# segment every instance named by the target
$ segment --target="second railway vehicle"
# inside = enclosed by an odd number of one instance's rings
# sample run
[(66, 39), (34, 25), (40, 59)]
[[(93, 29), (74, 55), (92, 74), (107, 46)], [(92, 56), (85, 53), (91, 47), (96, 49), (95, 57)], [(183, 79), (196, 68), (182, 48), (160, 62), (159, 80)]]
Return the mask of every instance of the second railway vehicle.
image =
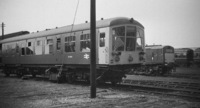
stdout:
[[(17, 74), (18, 76), (22, 76), (30, 73), (34, 76), (43, 74), (48, 75), (50, 80), (54, 80), (61, 81), (66, 78), (70, 83), (77, 79), (89, 81), (90, 60), (90, 24), (86, 22), (87, 23), (78, 24), (73, 26), (71, 25), (67, 26), (39, 32), (35, 33), (27, 34), (19, 36), (7, 38), (0, 41), (2, 48), (2, 62), (4, 66), (3, 70), (7, 76), (13, 73)], [(145, 41), (144, 32), (144, 28), (142, 24), (132, 18), (120, 17), (115, 17), (117, 18), (102, 19), (96, 23), (96, 36), (97, 44), (96, 50), (97, 77), (98, 81), (102, 81), (104, 82), (109, 81), (115, 84), (116, 83), (120, 82), (125, 75), (125, 70), (134, 67), (141, 66), (145, 60), (144, 53)]]
[(175, 58), (177, 65), (182, 66), (189, 66), (190, 64), (193, 65), (191, 64), (195, 65), (194, 64), (198, 66), (200, 66), (200, 48), (198, 47), (192, 47), (188, 48), (176, 48), (175, 51)]
[(152, 45), (150, 46), (146, 46), (145, 48), (146, 62), (145, 62), (148, 68), (152, 67), (151, 68), (151, 70), (155, 70), (153, 71), (148, 71), (153, 73), (150, 74), (155, 74), (160, 75), (169, 74), (171, 71), (175, 70), (175, 58), (174, 47), (167, 45), (161, 46), (163, 45)]

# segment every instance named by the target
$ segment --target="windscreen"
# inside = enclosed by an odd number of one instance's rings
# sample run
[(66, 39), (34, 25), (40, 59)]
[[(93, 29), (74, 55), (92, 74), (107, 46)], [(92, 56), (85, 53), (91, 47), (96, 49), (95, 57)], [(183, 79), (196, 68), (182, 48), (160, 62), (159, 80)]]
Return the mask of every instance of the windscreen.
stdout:
[(130, 51), (141, 50), (142, 48), (142, 43), (143, 45), (142, 39), (143, 41), (143, 37), (142, 34), (143, 36), (142, 30), (136, 28), (138, 27), (134, 26), (118, 26), (120, 27), (115, 27), (112, 29), (113, 43), (113, 51)]

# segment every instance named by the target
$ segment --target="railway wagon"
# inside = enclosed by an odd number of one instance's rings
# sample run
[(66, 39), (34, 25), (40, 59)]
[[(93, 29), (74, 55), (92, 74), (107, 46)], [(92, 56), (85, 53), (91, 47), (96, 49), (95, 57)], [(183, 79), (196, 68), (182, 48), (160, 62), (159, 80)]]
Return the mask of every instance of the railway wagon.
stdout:
[[(2, 46), (2, 60), (4, 67), (4, 71), (7, 76), (13, 73), (17, 74), (18, 76), (22, 76), (30, 73), (34, 76), (44, 74), (48, 76), (50, 80), (56, 80), (60, 82), (64, 79), (70, 82), (72, 82), (77, 79), (89, 81), (90, 59), (90, 23), (86, 23), (79, 24), (67, 26), (24, 35), (5, 39), (0, 41), (0, 43)], [(125, 75), (124, 69), (140, 66), (144, 61), (144, 44), (145, 46), (144, 28), (142, 24), (132, 18), (120, 17), (115, 17), (117, 18), (103, 19), (96, 22), (96, 51), (97, 77), (98, 81), (109, 81), (113, 83), (119, 83)]]
[[(163, 74), (161, 75), (168, 73), (173, 69), (174, 69), (175, 56), (174, 51), (174, 47), (167, 45), (161, 46), (163, 45), (153, 45), (149, 46), (146, 46), (145, 48), (145, 52), (146, 58), (145, 62), (147, 66), (152, 68), (152, 69), (157, 70), (156, 72), (158, 73), (153, 72), (153, 74)], [(161, 69), (161, 71), (158, 70)]]
[(191, 48), (176, 48), (175, 51), (175, 61), (177, 65), (182, 66), (189, 66), (187, 65), (191, 64), (192, 60), (193, 62), (194, 56), (194, 50)]

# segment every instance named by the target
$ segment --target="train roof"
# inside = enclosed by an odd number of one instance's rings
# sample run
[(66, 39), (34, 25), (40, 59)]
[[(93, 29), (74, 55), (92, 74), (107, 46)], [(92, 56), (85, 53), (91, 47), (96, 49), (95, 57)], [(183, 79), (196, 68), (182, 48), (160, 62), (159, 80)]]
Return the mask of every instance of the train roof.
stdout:
[[(1, 41), (0, 42), (0, 43), (4, 43), (9, 42), (18, 41), (26, 39), (37, 38), (46, 36), (50, 36), (60, 34), (67, 33), (71, 32), (72, 26), (73, 25), (69, 25), (69, 26), (60, 27), (55, 29), (52, 29), (48, 30), (35, 33), (27, 34), (28, 35), (19, 36), (11, 38), (5, 39)], [(100, 20), (96, 22), (96, 28), (99, 28), (112, 26), (124, 24), (132, 24), (137, 25), (144, 29), (144, 26), (140, 23), (132, 18), (122, 17), (117, 17), (113, 18)], [(90, 23), (81, 23), (83, 24), (78, 24), (73, 26), (73, 28), (72, 32), (78, 31), (89, 30), (90, 28)]]
[(28, 31), (18, 31), (20, 32), (16, 32), (8, 34), (1, 36), (0, 37), (1, 40), (4, 39), (10, 38), (22, 35), (25, 35), (31, 33)]
[(145, 49), (163, 49), (168, 47), (175, 48), (169, 45), (152, 45), (150, 46), (146, 46)]
[(189, 50), (194, 50), (191, 48), (175, 48), (175, 52), (180, 51), (184, 51), (185, 52)]

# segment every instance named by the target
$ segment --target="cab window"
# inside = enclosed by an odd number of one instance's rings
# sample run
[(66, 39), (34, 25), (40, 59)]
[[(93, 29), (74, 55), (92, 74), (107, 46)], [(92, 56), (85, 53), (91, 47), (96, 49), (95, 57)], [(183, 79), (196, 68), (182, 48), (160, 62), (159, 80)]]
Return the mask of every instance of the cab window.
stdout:
[(137, 34), (136, 46), (136, 50), (140, 51), (143, 50), (144, 46), (143, 44), (144, 42), (143, 43), (144, 39), (143, 41), (144, 34), (143, 30), (139, 28), (138, 29), (137, 33), (136, 36)]
[(113, 50), (116, 51), (124, 51), (125, 39), (125, 26), (120, 26), (122, 27), (116, 27), (112, 29), (113, 41)]
[(126, 51), (134, 51), (135, 50), (136, 36), (136, 27), (134, 26), (127, 26), (126, 29)]

